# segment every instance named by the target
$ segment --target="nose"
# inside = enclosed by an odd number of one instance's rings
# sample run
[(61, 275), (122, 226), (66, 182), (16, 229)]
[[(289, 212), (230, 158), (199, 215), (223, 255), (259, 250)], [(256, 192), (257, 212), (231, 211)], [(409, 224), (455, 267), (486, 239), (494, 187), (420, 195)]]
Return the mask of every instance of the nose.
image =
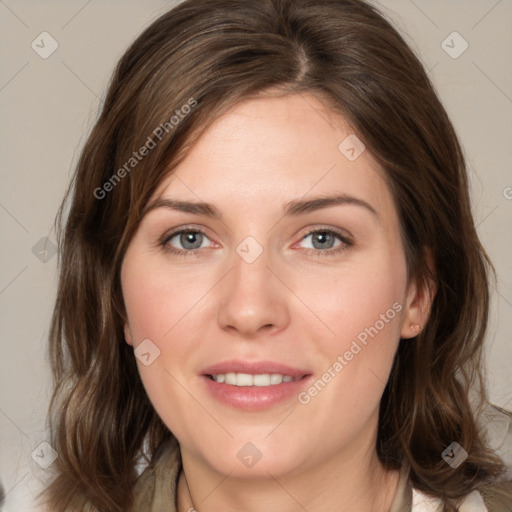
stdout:
[(253, 338), (261, 334), (273, 334), (286, 328), (290, 321), (289, 300), (289, 292), (285, 286), (275, 275), (275, 270), (269, 268), (268, 254), (264, 251), (255, 261), (249, 263), (235, 253), (232, 260), (232, 270), (227, 274), (220, 287), (221, 293), (218, 312), (218, 323), (221, 328), (247, 338)]

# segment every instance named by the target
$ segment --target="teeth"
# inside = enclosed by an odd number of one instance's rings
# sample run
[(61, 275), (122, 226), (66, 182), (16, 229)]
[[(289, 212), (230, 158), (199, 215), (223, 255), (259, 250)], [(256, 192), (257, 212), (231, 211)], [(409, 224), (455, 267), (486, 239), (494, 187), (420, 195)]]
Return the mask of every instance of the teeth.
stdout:
[(237, 378), (235, 373), (228, 373), (224, 375), (225, 379), (225, 383), (228, 384), (232, 385), (236, 385)]
[(247, 386), (267, 386), (290, 382), (301, 379), (299, 377), (295, 379), (291, 376), (279, 374), (259, 374), (255, 375), (243, 373), (227, 373), (225, 374), (218, 374), (212, 376), (215, 381), (219, 383), (224, 383), (232, 385), (244, 387)]

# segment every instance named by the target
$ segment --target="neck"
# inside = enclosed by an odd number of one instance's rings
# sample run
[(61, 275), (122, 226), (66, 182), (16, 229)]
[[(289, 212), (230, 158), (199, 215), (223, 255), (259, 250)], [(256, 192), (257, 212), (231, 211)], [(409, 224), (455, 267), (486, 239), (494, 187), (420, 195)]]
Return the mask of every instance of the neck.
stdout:
[(269, 512), (349, 512), (380, 512), (389, 511), (395, 495), (399, 478), (399, 472), (387, 470), (383, 467), (374, 451), (365, 453), (360, 450), (335, 454), (319, 466), (311, 467), (299, 473), (279, 475), (277, 478), (269, 473), (267, 478), (250, 479), (221, 475), (205, 465), (198, 465), (198, 461), (182, 450), (183, 470), (178, 481), (177, 512), (211, 512), (221, 510), (228, 512), (243, 510), (247, 512), (258, 512), (262, 510)]

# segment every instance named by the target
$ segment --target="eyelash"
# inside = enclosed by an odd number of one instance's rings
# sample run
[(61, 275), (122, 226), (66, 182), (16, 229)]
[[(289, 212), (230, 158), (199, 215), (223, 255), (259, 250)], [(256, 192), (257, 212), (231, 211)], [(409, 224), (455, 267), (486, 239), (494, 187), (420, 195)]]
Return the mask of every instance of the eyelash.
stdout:
[(301, 239), (301, 241), (303, 240), (312, 234), (319, 233), (324, 233), (336, 236), (340, 241), (340, 245), (330, 249), (321, 250), (315, 249), (306, 249), (307, 254), (312, 254), (320, 256), (328, 256), (340, 254), (349, 248), (353, 246), (353, 241), (339, 231), (332, 228), (315, 228), (307, 232)]
[[(344, 251), (353, 246), (353, 242), (346, 236), (339, 231), (332, 228), (315, 228), (303, 235), (300, 241), (302, 241), (310, 235), (318, 233), (324, 233), (336, 236), (341, 241), (340, 245), (330, 249), (321, 250), (308, 248), (306, 251), (307, 255), (312, 253), (318, 256), (329, 256), (339, 254)], [(181, 228), (163, 236), (160, 245), (168, 252), (177, 256), (196, 256), (207, 247), (193, 250), (180, 250), (168, 245), (168, 242), (177, 235), (185, 233), (198, 233), (208, 237), (204, 232), (198, 229), (188, 228)]]

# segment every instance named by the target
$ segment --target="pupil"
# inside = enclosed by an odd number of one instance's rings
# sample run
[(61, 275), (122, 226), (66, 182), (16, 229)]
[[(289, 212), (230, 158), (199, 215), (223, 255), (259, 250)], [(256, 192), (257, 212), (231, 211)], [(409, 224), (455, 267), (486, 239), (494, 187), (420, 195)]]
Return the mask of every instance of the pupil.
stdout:
[(183, 246), (188, 249), (195, 249), (201, 247), (201, 235), (196, 232), (189, 232), (181, 234), (180, 241)]
[[(332, 247), (332, 243), (330, 244), (328, 243), (333, 241), (333, 238), (331, 234), (326, 232), (320, 232), (322, 233), (317, 233), (315, 237), (313, 239), (313, 244), (316, 248), (324, 248), (328, 246), (329, 248)], [(316, 246), (315, 244), (316, 240), (320, 242), (319, 247)]]

